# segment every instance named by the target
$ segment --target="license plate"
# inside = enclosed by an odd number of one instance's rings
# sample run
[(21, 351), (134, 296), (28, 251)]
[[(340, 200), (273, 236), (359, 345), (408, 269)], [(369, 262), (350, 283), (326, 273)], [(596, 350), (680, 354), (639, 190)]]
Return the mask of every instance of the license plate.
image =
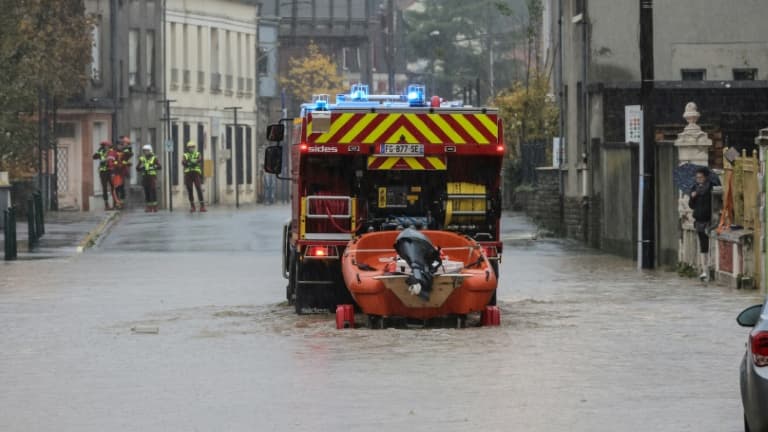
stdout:
[(402, 155), (423, 156), (424, 152), (424, 144), (382, 144), (381, 149), (381, 154), (388, 155)]

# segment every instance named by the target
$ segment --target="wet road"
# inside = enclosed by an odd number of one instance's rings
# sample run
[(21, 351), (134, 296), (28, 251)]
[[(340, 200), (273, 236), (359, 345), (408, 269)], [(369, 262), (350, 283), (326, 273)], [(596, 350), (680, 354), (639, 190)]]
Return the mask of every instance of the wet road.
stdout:
[[(0, 430), (135, 431), (175, 430), (356, 431), (408, 430), (413, 431), (741, 431), (738, 367), (747, 333), (733, 322), (737, 311), (760, 300), (755, 292), (727, 291), (662, 272), (637, 273), (630, 262), (556, 240), (527, 241), (532, 228), (520, 217), (507, 217), (504, 233), (509, 240), (502, 265), (501, 328), (335, 331), (331, 316), (296, 316), (282, 302), (285, 283), (279, 272), (280, 224), (289, 215), (286, 206), (194, 214), (126, 214), (97, 248), (70, 259), (0, 264)], [(134, 334), (130, 328), (159, 328), (159, 334)]]

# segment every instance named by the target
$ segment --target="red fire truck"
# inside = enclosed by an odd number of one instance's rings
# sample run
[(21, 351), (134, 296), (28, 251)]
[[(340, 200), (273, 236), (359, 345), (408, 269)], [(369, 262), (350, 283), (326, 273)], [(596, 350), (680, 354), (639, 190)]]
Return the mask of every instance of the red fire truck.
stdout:
[[(355, 85), (349, 94), (338, 95), (333, 105), (328, 95), (316, 95), (314, 102), (302, 104), (299, 117), (267, 127), (267, 139), (276, 143), (266, 149), (265, 171), (291, 182), (291, 220), (284, 226), (283, 273), (288, 280), (286, 296), (299, 314), (333, 310), (341, 304), (361, 303), (344, 281), (342, 266), (348, 246), (369, 234), (391, 231), (394, 236), (408, 228), (430, 232), (456, 233), (471, 243), (470, 248), (479, 249), (477, 260), (487, 262), (494, 275), (484, 274), (485, 281), (493, 281), (492, 291), (484, 302), (494, 304), (498, 264), (501, 257), (500, 218), (501, 213), (500, 176), (505, 151), (501, 123), (495, 108), (465, 106), (460, 103), (442, 101), (439, 97), (426, 98), (424, 86), (409, 86), (405, 95), (369, 95), (366, 85)], [(362, 273), (377, 266), (353, 261), (349, 265), (358, 266)], [(467, 276), (451, 273), (453, 285)], [(377, 280), (402, 274), (390, 273), (376, 276)], [(283, 174), (282, 166), (288, 166), (290, 172)], [(392, 248), (384, 254), (395, 255)]]

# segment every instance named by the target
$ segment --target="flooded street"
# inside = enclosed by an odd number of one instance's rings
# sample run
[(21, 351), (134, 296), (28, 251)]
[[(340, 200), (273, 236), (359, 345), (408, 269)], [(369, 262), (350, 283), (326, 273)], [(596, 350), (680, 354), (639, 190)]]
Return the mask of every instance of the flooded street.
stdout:
[[(737, 372), (747, 332), (735, 324), (735, 317), (744, 307), (761, 301), (758, 292), (731, 291), (662, 272), (637, 273), (634, 263), (557, 240), (528, 240), (532, 227), (516, 214), (505, 219), (507, 242), (501, 270), (502, 327), (494, 328), (336, 331), (332, 315), (298, 316), (284, 303), (286, 282), (280, 273), (280, 229), (289, 212), (287, 207), (213, 211), (206, 215), (126, 213), (97, 247), (71, 258), (0, 264), (0, 430), (143, 431), (169, 430), (354, 431), (408, 430), (413, 431), (743, 431)], [(157, 329), (157, 334), (140, 334), (130, 329)]]

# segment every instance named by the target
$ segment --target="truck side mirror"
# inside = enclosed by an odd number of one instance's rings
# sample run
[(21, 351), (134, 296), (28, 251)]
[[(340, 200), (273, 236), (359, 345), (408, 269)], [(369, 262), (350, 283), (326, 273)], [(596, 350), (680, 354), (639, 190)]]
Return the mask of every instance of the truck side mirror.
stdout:
[(270, 146), (265, 149), (265, 154), (264, 171), (271, 174), (279, 175), (282, 172), (283, 150), (282, 146), (274, 145), (276, 146)]
[(278, 142), (283, 141), (284, 137), (285, 128), (283, 124), (272, 124), (268, 125), (266, 133), (267, 140), (273, 142)]

